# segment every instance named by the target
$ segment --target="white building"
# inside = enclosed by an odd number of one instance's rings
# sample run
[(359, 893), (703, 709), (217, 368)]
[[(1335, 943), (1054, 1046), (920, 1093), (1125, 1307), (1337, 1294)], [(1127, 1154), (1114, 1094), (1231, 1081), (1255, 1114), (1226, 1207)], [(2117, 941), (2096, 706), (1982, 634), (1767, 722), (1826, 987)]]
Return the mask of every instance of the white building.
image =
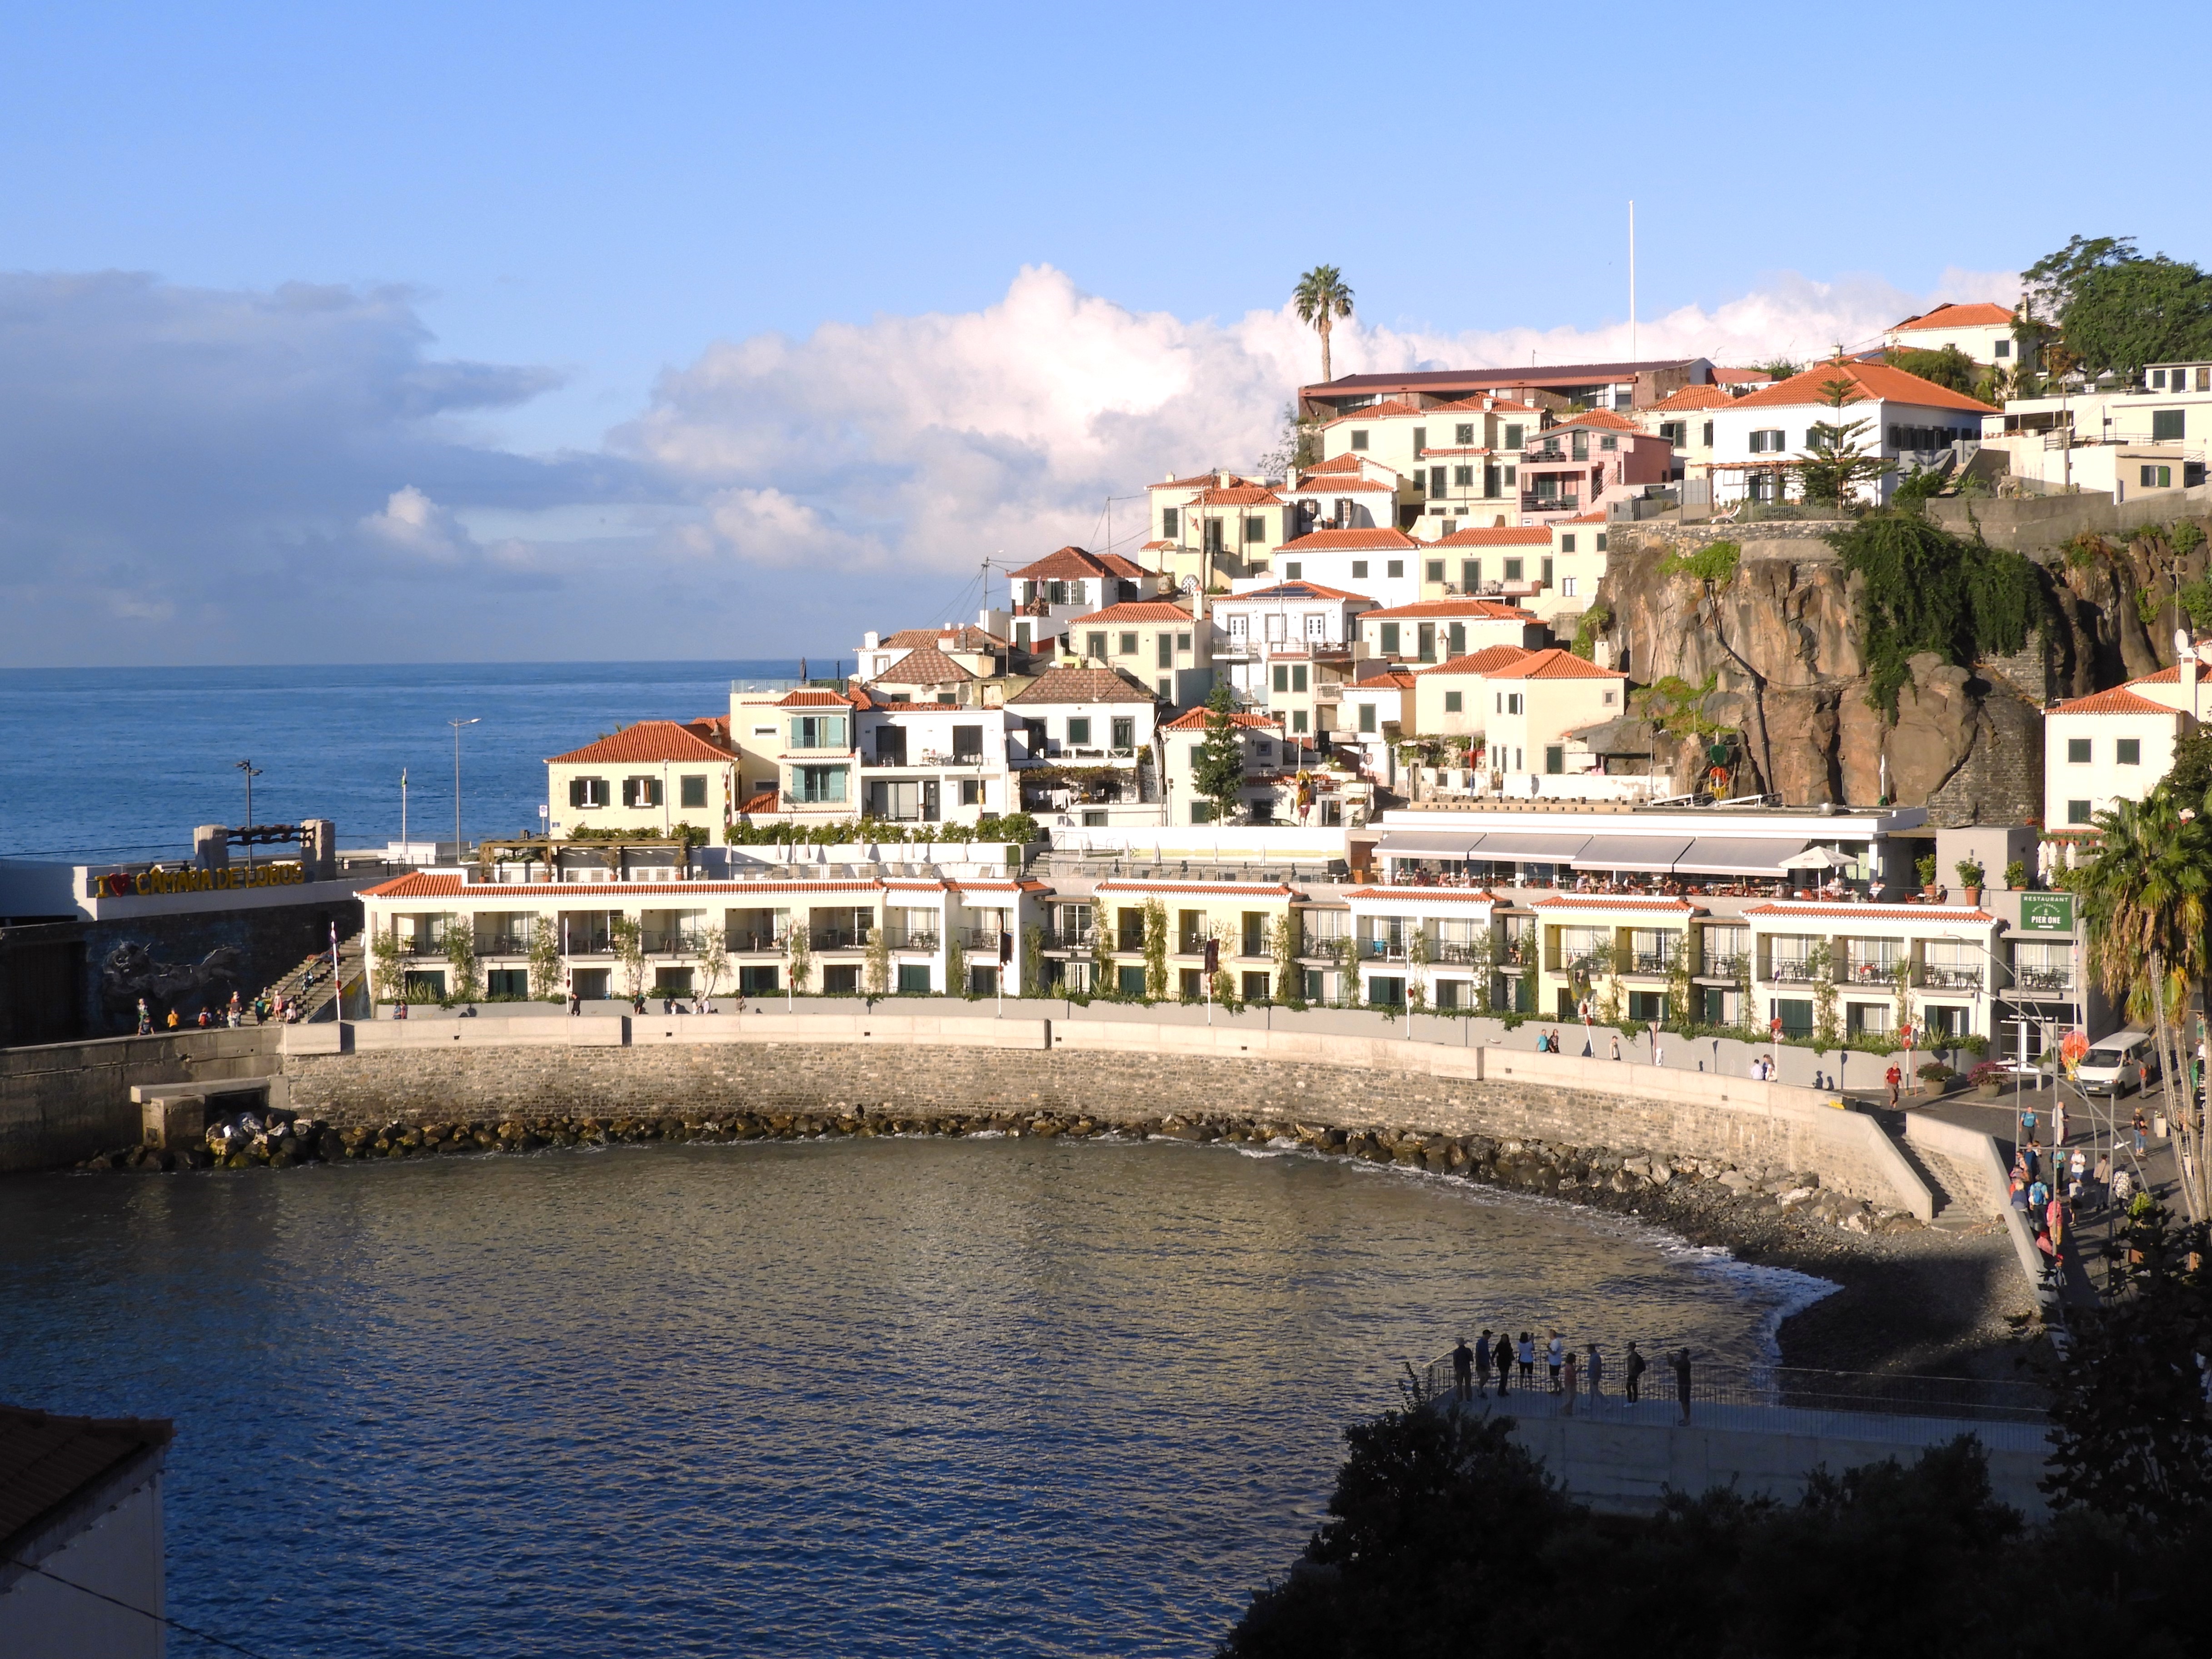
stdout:
[(2052, 833), (2089, 830), (2095, 813), (2108, 810), (2118, 800), (2140, 801), (2170, 770), (2178, 742), (2197, 722), (2191, 710), (2197, 700), (2197, 664), (2193, 659), (2176, 668), (2095, 694), (2060, 702), (2045, 710), (2045, 828)]
[[(1712, 476), (1715, 505), (1800, 497), (1797, 473), (1811, 446), (1814, 426), (1868, 422), (1856, 441), (1863, 453), (1892, 461), (1893, 469), (1877, 480), (1856, 486), (1858, 499), (1884, 502), (1915, 466), (1931, 468), (1979, 443), (1984, 419), (2001, 412), (1969, 397), (1889, 366), (1854, 360), (1827, 362), (1714, 411)], [(1850, 388), (1841, 408), (1830, 404), (1828, 388), (1841, 380)]]
[(1435, 664), (1497, 644), (1537, 650), (1548, 641), (1548, 631), (1534, 614), (1515, 605), (1471, 597), (1427, 599), (1411, 605), (1368, 609), (1358, 617), (1358, 638), (1366, 655), (1399, 663)]
[(2033, 481), (2047, 491), (2109, 491), (2120, 501), (2144, 494), (2199, 486), (2206, 481), (2206, 450), (2212, 439), (2212, 362), (2148, 365), (2137, 383), (2007, 401), (2002, 416), (1984, 420), (1984, 441), (2007, 449), (2013, 477)]
[(1385, 606), (1414, 603), (1421, 598), (1423, 545), (1395, 528), (1318, 529), (1283, 545), (1277, 556), (1274, 579), (1280, 581), (1308, 581), (1365, 596)]
[(2018, 367), (2014, 335), (2015, 313), (2003, 307), (1989, 302), (1944, 303), (1892, 326), (1885, 343), (1893, 349), (1938, 350), (1952, 346), (1978, 364), (2008, 369)]

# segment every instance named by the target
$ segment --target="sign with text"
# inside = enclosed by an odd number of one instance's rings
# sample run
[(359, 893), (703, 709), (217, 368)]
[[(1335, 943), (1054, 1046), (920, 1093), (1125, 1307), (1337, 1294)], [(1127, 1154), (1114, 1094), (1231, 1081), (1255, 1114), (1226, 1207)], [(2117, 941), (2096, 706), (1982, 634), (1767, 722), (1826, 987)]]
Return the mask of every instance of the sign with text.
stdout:
[(2021, 900), (2021, 927), (2023, 933), (2071, 933), (2074, 926), (2074, 896), (2069, 893), (2055, 894), (2023, 895)]
[(88, 880), (91, 897), (137, 896), (302, 884), (306, 878), (301, 864), (293, 861), (258, 866), (252, 868), (233, 866), (217, 870), (185, 868), (94, 875)]

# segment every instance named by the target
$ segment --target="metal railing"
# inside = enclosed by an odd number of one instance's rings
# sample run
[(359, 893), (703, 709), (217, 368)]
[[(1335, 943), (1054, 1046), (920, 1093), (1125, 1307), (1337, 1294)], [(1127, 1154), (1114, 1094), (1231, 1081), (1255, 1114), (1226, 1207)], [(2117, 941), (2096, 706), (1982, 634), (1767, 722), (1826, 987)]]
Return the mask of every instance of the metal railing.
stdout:
[(1087, 951), (1091, 949), (1096, 936), (1096, 929), (1083, 929), (1066, 932), (1057, 931), (1045, 933), (1041, 942), (1041, 949), (1064, 951)]
[(939, 946), (941, 937), (936, 931), (911, 931), (892, 935), (889, 947), (894, 951), (935, 952)]
[(497, 934), (478, 937), (475, 947), (479, 957), (527, 956), (532, 947), (528, 935)]
[(1746, 963), (1746, 952), (1717, 953), (1707, 952), (1704, 958), (1701, 976), (1714, 978), (1735, 978), (1740, 975)]
[(2021, 967), (2015, 970), (2015, 986), (2018, 990), (2044, 993), (2070, 994), (2073, 985), (2070, 969), (2063, 967), (2055, 968)]
[(1899, 959), (1848, 957), (1838, 965), (1835, 977), (1838, 983), (1893, 986), (1896, 981)]
[(1765, 976), (1768, 981), (1774, 983), (1811, 983), (1815, 977), (1811, 962), (1804, 959), (1775, 959), (1770, 961)]
[(1920, 983), (1923, 988), (1979, 991), (1983, 983), (1983, 972), (1979, 967), (1942, 964), (1925, 964), (1921, 970)]
[(812, 948), (823, 950), (864, 949), (871, 940), (874, 929), (863, 927), (850, 929), (810, 929), (809, 939)]
[(1664, 976), (1669, 970), (1669, 955), (1661, 952), (1634, 952), (1626, 969), (1627, 973), (1640, 976)]
[(726, 937), (725, 949), (730, 952), (754, 954), (772, 952), (781, 954), (787, 949), (782, 935), (732, 930)]

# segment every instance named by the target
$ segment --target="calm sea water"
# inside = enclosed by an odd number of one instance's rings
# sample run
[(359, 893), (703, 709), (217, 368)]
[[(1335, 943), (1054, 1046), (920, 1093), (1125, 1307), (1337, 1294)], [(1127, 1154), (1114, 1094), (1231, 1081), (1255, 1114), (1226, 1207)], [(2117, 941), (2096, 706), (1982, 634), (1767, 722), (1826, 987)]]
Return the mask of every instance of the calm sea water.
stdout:
[(454, 817), (453, 732), (448, 720), (479, 718), (461, 737), (464, 836), (536, 834), (546, 785), (543, 762), (636, 719), (727, 714), (730, 680), (794, 676), (797, 661), (457, 665), (0, 671), (0, 752), (9, 756), (9, 791), (0, 813), (0, 854), (132, 858), (188, 855), (196, 823), (245, 822), (244, 779), (235, 762), (254, 762), (254, 817), (264, 823), (325, 816), (337, 821), (343, 846), (380, 846), (401, 834), (401, 771), (408, 772), (408, 831), (416, 840), (452, 838)]
[(1312, 1158), (1186, 1146), (969, 1139), (668, 1147), (186, 1177), (49, 1176), (0, 1182), (0, 1398), (62, 1411), (174, 1417), (167, 1515), (173, 1613), (269, 1655), (1205, 1655), (1255, 1585), (1285, 1567), (1319, 1517), (1346, 1421), (1393, 1403), (1393, 1374), (1484, 1323), (1674, 1344), (1743, 1360), (1813, 1281), (1717, 1261), (1616, 1223), (1431, 1178)]

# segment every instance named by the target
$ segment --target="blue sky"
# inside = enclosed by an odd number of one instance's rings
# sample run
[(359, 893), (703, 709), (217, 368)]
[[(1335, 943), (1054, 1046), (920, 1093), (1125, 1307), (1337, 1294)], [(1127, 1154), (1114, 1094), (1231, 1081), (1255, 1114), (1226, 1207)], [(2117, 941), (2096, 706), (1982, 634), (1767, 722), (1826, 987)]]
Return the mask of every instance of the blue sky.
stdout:
[[(1298, 270), (1324, 258), (1343, 266), (1361, 300), (1339, 368), (1625, 347), (1625, 203), (1637, 200), (1645, 349), (1814, 350), (1932, 299), (1984, 291), (2073, 233), (2124, 233), (2186, 258), (2209, 256), (2203, 192), (2187, 185), (2189, 100), (2160, 83), (2212, 46), (2204, 7), (2138, 7), (2115, 29), (2073, 8), (1517, 7), (1386, 16), (1328, 8), (432, 7), (21, 8), (0, 62), (0, 343), (1, 447), (0, 560), (0, 650), (17, 661), (296, 660), (298, 631), (346, 631), (367, 657), (728, 656), (768, 613), (792, 647), (821, 653), (953, 603), (975, 562), (1096, 538), (1100, 504), (1172, 466), (1250, 464), (1312, 349), (1278, 311)], [(339, 562), (353, 574), (345, 602), (293, 588), (292, 568)], [(460, 594), (495, 599), (503, 629), (457, 618)], [(668, 580), (604, 582), (609, 564)]]

